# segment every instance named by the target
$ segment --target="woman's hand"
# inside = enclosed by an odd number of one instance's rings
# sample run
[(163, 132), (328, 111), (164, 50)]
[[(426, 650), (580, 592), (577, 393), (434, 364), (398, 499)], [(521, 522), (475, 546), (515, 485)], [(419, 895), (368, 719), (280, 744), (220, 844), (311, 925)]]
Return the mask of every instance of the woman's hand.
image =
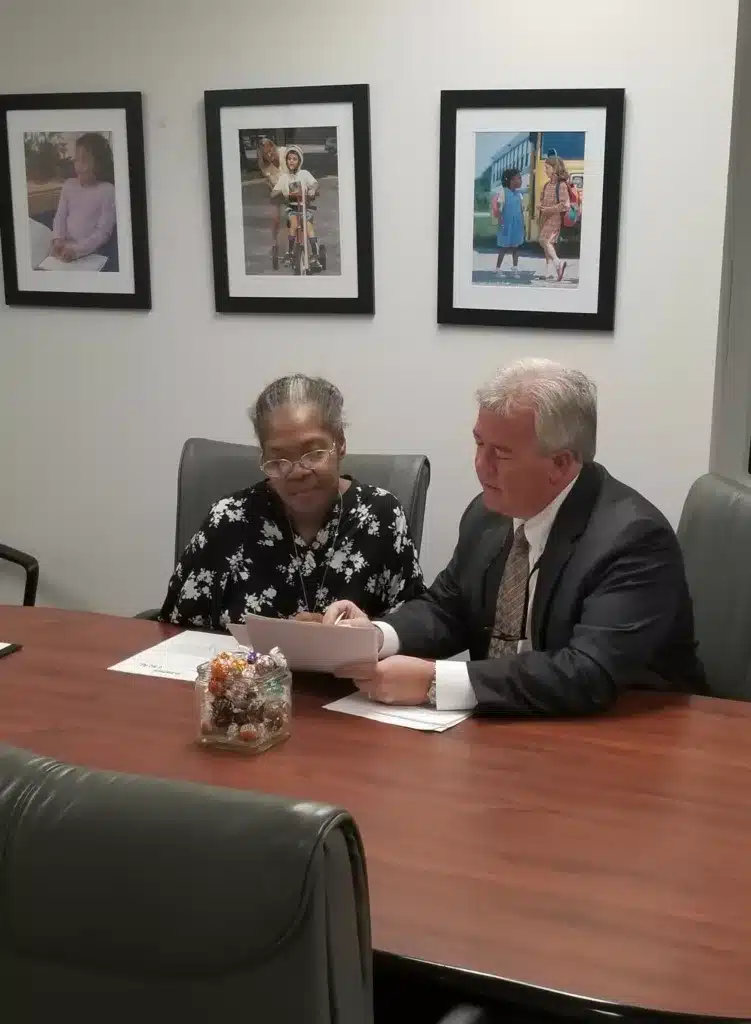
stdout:
[(324, 619), (323, 613), (305, 611), (303, 612), (298, 612), (294, 617), (295, 621), (322, 623)]
[(334, 625), (338, 621), (349, 623), (366, 623), (370, 621), (368, 617), (357, 605), (350, 601), (346, 600), (343, 600), (332, 603), (326, 611), (323, 617), (323, 625)]
[(50, 251), (53, 256), (57, 257), (61, 257), (65, 247), (65, 243), (64, 239), (58, 238), (53, 238)]

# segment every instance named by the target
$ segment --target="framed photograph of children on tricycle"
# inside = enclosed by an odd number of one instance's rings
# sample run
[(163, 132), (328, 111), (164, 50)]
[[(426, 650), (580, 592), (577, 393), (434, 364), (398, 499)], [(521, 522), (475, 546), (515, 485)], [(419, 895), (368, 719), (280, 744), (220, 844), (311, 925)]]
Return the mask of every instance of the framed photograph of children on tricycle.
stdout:
[(0, 96), (0, 234), (6, 302), (10, 305), (150, 310), (151, 303), (142, 103), (139, 92), (122, 93), (33, 94)]
[(368, 85), (209, 91), (204, 94), (216, 310), (220, 312), (374, 313), (374, 297), (369, 99)]
[(593, 90), (443, 91), (441, 109), (438, 289), (438, 322), (457, 324), (611, 331), (614, 325), (625, 91), (618, 89)]

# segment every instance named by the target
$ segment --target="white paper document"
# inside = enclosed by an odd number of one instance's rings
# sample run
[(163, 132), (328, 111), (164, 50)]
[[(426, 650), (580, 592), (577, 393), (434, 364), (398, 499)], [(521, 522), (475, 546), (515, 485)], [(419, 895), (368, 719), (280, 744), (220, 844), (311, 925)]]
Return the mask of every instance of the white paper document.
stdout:
[(441, 732), (451, 728), (470, 717), (473, 711), (441, 711), (428, 707), (414, 707), (379, 704), (358, 693), (340, 699), (324, 706), (326, 709), (367, 718), (387, 724), (425, 731), (434, 731)]
[(110, 667), (110, 670), (126, 673), (184, 680), (191, 682), (195, 681), (198, 666), (224, 651), (238, 650), (239, 644), (231, 637), (210, 633), (186, 631), (168, 639), (123, 661)]
[(230, 631), (237, 641), (262, 653), (267, 653), (274, 647), (279, 647), (292, 670), (301, 671), (332, 672), (343, 666), (377, 661), (377, 629), (370, 625), (360, 627), (326, 626), (316, 623), (252, 615), (248, 615), (244, 625), (230, 625)]
[(48, 256), (37, 266), (36, 270), (49, 271), (80, 271), (97, 272), (101, 270), (107, 262), (107, 257), (99, 254), (91, 254), (72, 261), (66, 261), (53, 256)]

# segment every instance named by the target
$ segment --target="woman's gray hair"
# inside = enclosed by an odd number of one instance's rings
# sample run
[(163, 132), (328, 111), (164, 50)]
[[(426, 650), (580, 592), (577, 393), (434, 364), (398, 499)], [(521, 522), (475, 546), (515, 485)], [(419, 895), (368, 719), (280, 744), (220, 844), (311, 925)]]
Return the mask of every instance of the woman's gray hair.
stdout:
[(337, 387), (324, 378), (293, 374), (275, 380), (262, 391), (249, 413), (258, 440), (263, 445), (266, 437), (268, 417), (274, 410), (287, 406), (299, 407), (312, 406), (319, 412), (322, 423), (333, 436), (337, 437), (342, 434), (345, 426), (343, 415), (343, 396)]
[(568, 450), (583, 463), (594, 461), (596, 445), (597, 415), (596, 387), (592, 381), (580, 371), (568, 368), (549, 360), (529, 358), (518, 361), (505, 368), (478, 390), (477, 397), (481, 407), (503, 415), (509, 415), (522, 408), (532, 408), (535, 415), (535, 428), (541, 451), (546, 455)]

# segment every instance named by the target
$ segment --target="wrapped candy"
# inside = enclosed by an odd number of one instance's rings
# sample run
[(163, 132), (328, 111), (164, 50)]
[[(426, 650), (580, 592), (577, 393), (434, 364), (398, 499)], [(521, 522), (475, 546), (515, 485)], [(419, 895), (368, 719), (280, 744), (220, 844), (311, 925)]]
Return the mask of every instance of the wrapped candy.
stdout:
[(274, 697), (265, 704), (263, 721), (266, 726), (271, 732), (276, 733), (283, 731), (289, 722), (290, 709), (288, 703), (282, 699)]
[(285, 657), (277, 647), (266, 655), (251, 651), (224, 652), (198, 667), (196, 687), (199, 741), (203, 744), (259, 753), (289, 737), (291, 722), (291, 677)]
[(258, 745), (263, 741), (265, 733), (263, 723), (249, 723), (242, 725), (239, 729), (239, 739), (244, 743), (248, 743)]

